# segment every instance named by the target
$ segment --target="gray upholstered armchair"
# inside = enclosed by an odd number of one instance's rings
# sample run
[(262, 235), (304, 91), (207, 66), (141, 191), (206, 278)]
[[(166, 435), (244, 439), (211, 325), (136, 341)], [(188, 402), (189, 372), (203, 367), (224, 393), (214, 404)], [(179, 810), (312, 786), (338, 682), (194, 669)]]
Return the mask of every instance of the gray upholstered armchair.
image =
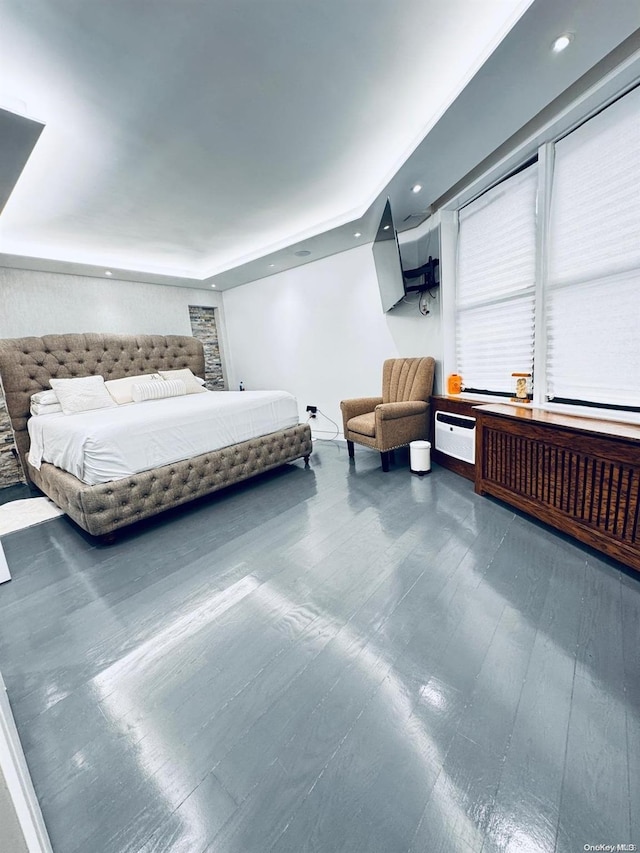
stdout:
[(394, 449), (405, 445), (414, 440), (427, 439), (429, 435), (429, 402), (433, 386), (435, 362), (432, 357), (388, 359), (384, 362), (382, 396), (344, 400), (340, 404), (343, 416), (344, 433), (350, 458), (354, 458), (354, 441), (380, 451), (383, 471), (388, 471), (390, 454)]

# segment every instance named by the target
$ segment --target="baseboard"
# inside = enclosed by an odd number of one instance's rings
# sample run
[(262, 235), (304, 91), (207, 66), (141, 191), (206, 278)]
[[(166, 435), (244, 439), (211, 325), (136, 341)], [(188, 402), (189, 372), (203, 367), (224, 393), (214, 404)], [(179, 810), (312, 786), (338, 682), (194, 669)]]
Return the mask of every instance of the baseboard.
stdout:
[(11, 576), (5, 554), (4, 553), (1, 540), (0, 543), (0, 584), (11, 580)]
[(0, 764), (29, 853), (53, 853), (52, 848), (33, 786), (9, 702), (5, 684), (0, 673)]

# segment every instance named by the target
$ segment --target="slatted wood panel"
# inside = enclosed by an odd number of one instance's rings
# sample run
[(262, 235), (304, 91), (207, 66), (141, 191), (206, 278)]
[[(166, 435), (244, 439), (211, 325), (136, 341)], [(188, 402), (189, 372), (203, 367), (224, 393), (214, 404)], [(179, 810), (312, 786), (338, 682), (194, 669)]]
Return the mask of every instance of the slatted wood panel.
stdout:
[(549, 420), (537, 421), (534, 413), (527, 412), (527, 418), (518, 417), (514, 408), (509, 415), (479, 409), (476, 484), (477, 492), (493, 494), (640, 570), (640, 441), (628, 435), (593, 433), (577, 424), (573, 430)]

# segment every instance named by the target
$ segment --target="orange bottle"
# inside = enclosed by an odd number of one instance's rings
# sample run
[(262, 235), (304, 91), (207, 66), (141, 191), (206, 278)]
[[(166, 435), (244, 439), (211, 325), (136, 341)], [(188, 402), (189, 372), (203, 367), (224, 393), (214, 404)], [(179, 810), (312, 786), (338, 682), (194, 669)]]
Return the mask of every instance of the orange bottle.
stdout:
[(449, 395), (453, 395), (461, 393), (462, 387), (462, 377), (457, 374), (453, 374), (448, 377), (447, 382), (447, 392)]

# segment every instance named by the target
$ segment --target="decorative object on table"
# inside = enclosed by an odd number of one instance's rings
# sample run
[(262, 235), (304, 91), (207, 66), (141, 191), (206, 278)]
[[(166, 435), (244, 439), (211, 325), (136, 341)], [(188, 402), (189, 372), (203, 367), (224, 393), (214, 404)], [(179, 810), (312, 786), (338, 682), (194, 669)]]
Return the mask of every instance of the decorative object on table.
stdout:
[(532, 373), (527, 373), (515, 372), (511, 374), (515, 381), (515, 396), (511, 397), (511, 401), (524, 404), (529, 404), (531, 401), (531, 381)]
[(462, 377), (457, 374), (451, 374), (447, 380), (447, 392), (449, 395), (453, 395), (461, 393), (462, 389)]

